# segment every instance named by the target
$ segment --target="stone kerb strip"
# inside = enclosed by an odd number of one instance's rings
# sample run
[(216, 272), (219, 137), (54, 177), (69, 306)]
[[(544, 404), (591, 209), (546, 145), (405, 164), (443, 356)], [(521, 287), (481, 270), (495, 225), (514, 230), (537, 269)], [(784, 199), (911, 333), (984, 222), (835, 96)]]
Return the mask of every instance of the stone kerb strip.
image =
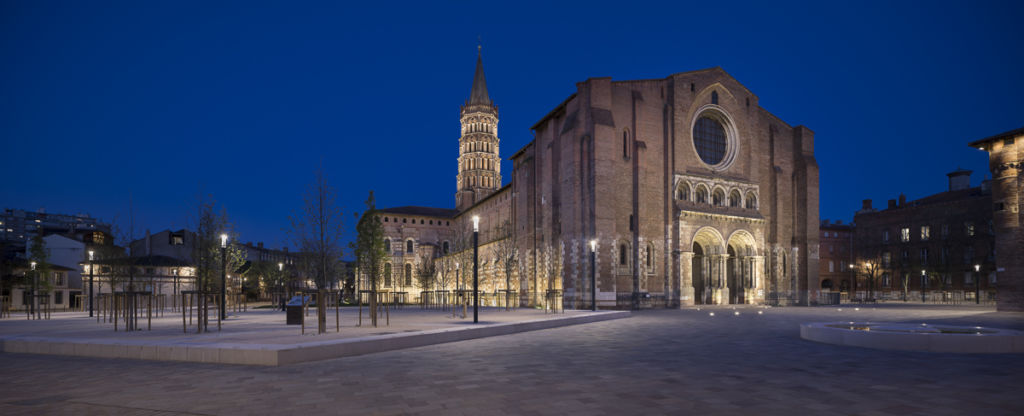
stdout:
[(899, 323), (830, 322), (832, 323), (806, 323), (800, 325), (801, 338), (822, 343), (880, 349), (953, 353), (1024, 353), (1024, 332), (1013, 330), (992, 328), (943, 325), (922, 325)]
[(0, 338), (0, 351), (12, 353), (23, 353), (154, 360), (161, 361), (181, 361), (226, 364), (276, 366), (366, 354), (538, 330), (623, 318), (630, 316), (628, 311), (604, 311), (577, 316), (476, 326), (470, 325), (411, 333), (400, 333), (366, 337), (324, 341), (316, 341), (290, 345), (268, 344), (242, 344), (222, 343), (199, 346), (192, 344), (95, 340), (71, 341), (40, 337), (18, 337)]

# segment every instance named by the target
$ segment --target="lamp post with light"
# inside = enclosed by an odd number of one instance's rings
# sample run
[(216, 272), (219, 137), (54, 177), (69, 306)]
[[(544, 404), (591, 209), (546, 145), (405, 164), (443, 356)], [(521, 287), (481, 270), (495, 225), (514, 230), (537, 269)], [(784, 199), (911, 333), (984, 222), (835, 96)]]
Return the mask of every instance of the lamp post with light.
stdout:
[(278, 285), (279, 295), (280, 297), (279, 302), (282, 306), (282, 312), (284, 309), (284, 301), (283, 301), (285, 297), (284, 288), (283, 262), (279, 262), (278, 265), (279, 270)]
[(220, 294), (220, 314), (221, 320), (227, 319), (226, 318), (226, 251), (228, 236), (227, 234), (221, 234), (220, 236), (221, 242), (222, 268)]
[(31, 270), (33, 274), (32, 302), (30, 303), (30, 307), (31, 311), (30, 315), (36, 315), (36, 319), (39, 319), (38, 312), (38, 274), (36, 270), (37, 263), (33, 260), (30, 264)]
[(93, 249), (88, 251), (89, 261), (89, 317), (94, 317), (94, 306), (93, 302), (94, 292), (94, 274), (93, 270), (94, 266), (94, 253)]
[(922, 304), (926, 302), (925, 296), (926, 297), (925, 293), (927, 288), (927, 278), (926, 271), (922, 269), (921, 272), (921, 296)]
[(857, 289), (857, 284), (855, 276), (855, 265), (852, 263), (848, 265), (849, 272), (850, 270), (851, 290), (852, 290), (851, 295), (849, 298), (851, 302), (856, 295)]
[(596, 298), (596, 272), (595, 268), (596, 258), (596, 250), (597, 240), (593, 238), (590, 242), (591, 253), (590, 254), (591, 283), (592, 311), (597, 311)]
[(474, 247), (473, 254), (474, 263), (473, 270), (473, 284), (474, 318), (474, 323), (478, 323), (478, 306), (479, 302), (478, 295), (478, 248), (479, 226), (479, 216), (472, 216), (473, 226), (473, 243)]
[(979, 271), (980, 273), (980, 265), (975, 263), (974, 268), (975, 274), (974, 278), (975, 282), (975, 296), (976, 304), (980, 304), (980, 276)]

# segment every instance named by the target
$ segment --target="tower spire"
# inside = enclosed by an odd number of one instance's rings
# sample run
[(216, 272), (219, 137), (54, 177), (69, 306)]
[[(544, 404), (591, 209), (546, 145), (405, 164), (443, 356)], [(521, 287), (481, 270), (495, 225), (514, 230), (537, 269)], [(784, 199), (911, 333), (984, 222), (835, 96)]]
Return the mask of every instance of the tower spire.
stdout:
[(471, 105), (492, 105), (487, 89), (482, 60), (482, 44), (478, 43), (478, 58), (475, 71), (474, 79), (468, 104)]

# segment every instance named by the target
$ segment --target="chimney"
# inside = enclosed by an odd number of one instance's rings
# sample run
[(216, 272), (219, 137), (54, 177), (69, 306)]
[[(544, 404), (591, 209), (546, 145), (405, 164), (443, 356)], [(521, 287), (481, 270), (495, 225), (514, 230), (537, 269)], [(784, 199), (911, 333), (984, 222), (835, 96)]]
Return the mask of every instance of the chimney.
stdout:
[(282, 250), (283, 251), (287, 253), (288, 251), (288, 247), (283, 247)]
[(906, 197), (902, 192), (899, 196), (899, 206), (902, 207), (906, 205)]
[(865, 210), (869, 210), (873, 209), (872, 206), (872, 200), (870, 199), (864, 199), (862, 202), (862, 209)]
[(896, 200), (894, 199), (889, 199), (888, 202), (887, 209), (895, 209), (897, 206)]
[(970, 188), (970, 176), (972, 171), (963, 169), (958, 167), (958, 169), (947, 174), (949, 191), (954, 191), (966, 189)]
[(830, 224), (830, 220), (826, 219), (824, 221), (823, 219), (822, 225), (827, 226)]
[(149, 229), (146, 230), (145, 245), (145, 255), (150, 257), (151, 253), (151, 244), (152, 237)]
[(843, 224), (843, 220), (837, 220), (836, 223), (836, 225), (841, 225)]
[(257, 242), (257, 246), (259, 249), (263, 249), (264, 246), (263, 242)]

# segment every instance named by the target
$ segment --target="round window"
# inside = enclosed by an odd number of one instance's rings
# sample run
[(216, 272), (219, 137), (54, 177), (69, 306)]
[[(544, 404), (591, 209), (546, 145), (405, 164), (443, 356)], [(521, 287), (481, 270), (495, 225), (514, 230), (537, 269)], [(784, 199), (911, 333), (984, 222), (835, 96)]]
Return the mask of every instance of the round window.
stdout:
[(716, 165), (722, 162), (726, 154), (727, 146), (727, 138), (725, 128), (718, 120), (705, 116), (701, 116), (694, 125), (693, 130), (693, 135), (694, 145), (699, 156), (703, 162), (712, 165)]

